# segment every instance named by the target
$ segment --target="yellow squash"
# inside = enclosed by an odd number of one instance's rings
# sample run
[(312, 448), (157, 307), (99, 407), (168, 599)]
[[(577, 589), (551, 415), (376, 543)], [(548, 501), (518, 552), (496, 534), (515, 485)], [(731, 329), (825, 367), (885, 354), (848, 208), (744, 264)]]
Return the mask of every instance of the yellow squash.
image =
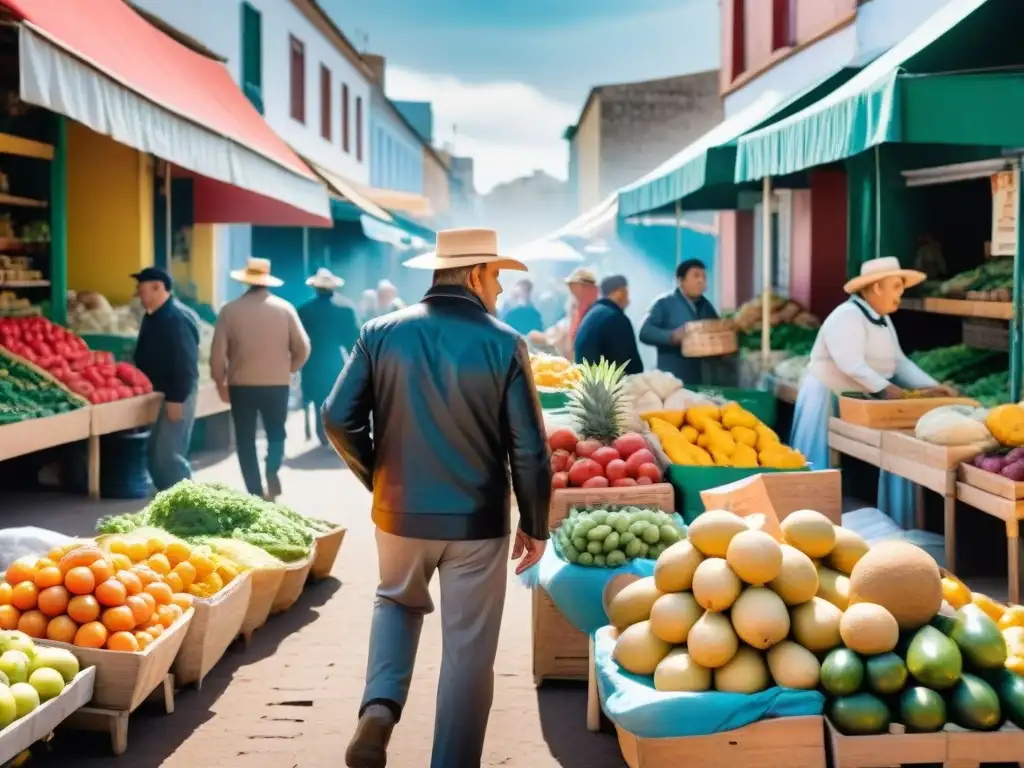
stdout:
[(1024, 408), (1015, 404), (1005, 404), (992, 409), (985, 419), (985, 425), (993, 435), (1002, 445), (1016, 447), (1024, 446)]

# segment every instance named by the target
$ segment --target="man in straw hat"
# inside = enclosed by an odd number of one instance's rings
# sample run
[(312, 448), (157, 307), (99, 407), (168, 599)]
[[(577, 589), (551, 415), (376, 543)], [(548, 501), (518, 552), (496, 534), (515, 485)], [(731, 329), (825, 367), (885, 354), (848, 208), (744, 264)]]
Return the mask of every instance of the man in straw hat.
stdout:
[[(230, 272), (231, 278), (249, 286), (245, 294), (223, 307), (217, 319), (211, 353), (211, 374), (222, 399), (231, 404), (239, 463), (247, 490), (251, 494), (274, 499), (281, 494), (279, 471), (283, 462), (290, 379), (302, 366), (310, 355), (309, 339), (293, 306), (267, 289), (284, 284), (272, 275), (270, 260), (250, 258), (245, 269)], [(267, 486), (264, 490), (255, 443), (258, 417), (262, 422), (267, 439), (266, 474)]]
[[(920, 272), (903, 268), (895, 257), (884, 257), (863, 262), (859, 276), (846, 283), (844, 289), (851, 297), (826, 318), (813, 345), (809, 364), (798, 394), (790, 444), (804, 454), (814, 470), (829, 467), (828, 422), (837, 409), (837, 395), (852, 392), (889, 399), (901, 398), (904, 387), (929, 390), (937, 396), (956, 394), (950, 387), (940, 385), (903, 354), (889, 315), (898, 310), (904, 290), (923, 282), (927, 276)], [(879, 482), (878, 507), (907, 529), (912, 526), (914, 496), (912, 483), (882, 471)]]
[(306, 280), (306, 284), (315, 290), (317, 295), (298, 309), (299, 318), (310, 339), (310, 355), (301, 372), (301, 380), (304, 408), (308, 415), (308, 403), (314, 404), (318, 438), (323, 446), (328, 444), (321, 417), (320, 411), (343, 367), (343, 356), (349, 355), (359, 335), (359, 325), (355, 307), (337, 293), (346, 282), (326, 268), (320, 268), (314, 275)]
[(506, 589), (510, 523), (510, 474), (520, 512), (512, 554), (520, 573), (537, 562), (543, 551), (551, 486), (550, 460), (525, 341), (512, 329), (494, 317), (501, 269), (526, 271), (523, 264), (499, 254), (496, 232), (480, 228), (439, 231), (436, 251), (405, 261), (407, 267), (434, 270), (433, 285), (420, 303), (367, 323), (323, 411), (327, 435), (350, 469), (372, 493), (380, 576), (372, 624), (367, 679), (357, 728), (345, 756), (350, 768), (384, 767), (388, 740), (406, 701), (424, 615), (434, 610), (428, 586), (437, 571), (442, 597), (443, 657), (437, 703), (432, 768), (479, 766), (493, 692), (493, 669)]

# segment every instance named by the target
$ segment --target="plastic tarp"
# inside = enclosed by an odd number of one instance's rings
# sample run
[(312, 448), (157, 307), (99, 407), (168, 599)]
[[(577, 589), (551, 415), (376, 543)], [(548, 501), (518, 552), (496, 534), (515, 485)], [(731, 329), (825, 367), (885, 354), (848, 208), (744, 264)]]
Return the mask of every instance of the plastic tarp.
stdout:
[[(674, 738), (705, 735), (733, 730), (767, 718), (822, 715), (825, 697), (819, 692), (774, 687), (755, 694), (741, 694), (718, 692), (659, 692), (654, 689), (652, 678), (633, 675), (622, 670), (613, 659), (615, 641), (611, 635), (611, 627), (604, 627), (595, 633), (595, 663), (599, 693), (604, 712), (614, 724), (641, 738)], [(685, 756), (681, 756), (679, 765), (685, 765)]]

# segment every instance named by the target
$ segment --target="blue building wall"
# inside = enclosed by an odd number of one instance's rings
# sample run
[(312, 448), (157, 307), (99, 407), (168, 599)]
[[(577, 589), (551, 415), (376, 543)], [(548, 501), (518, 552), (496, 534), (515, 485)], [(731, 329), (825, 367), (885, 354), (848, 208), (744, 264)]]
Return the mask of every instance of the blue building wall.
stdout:
[(423, 194), (423, 149), (419, 144), (411, 140), (393, 127), (385, 116), (374, 113), (371, 117), (370, 173), (370, 186), (419, 194)]
[(426, 143), (433, 144), (433, 111), (431, 102), (407, 101), (393, 101), (394, 105)]

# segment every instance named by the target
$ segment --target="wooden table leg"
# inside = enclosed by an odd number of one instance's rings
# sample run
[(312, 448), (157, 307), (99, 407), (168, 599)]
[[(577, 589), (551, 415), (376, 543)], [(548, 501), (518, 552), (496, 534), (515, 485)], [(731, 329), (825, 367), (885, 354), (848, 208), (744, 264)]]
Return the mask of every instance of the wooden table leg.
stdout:
[(1008, 601), (1012, 604), (1020, 604), (1020, 596), (1021, 588), (1020, 579), (1022, 558), (1024, 554), (1021, 550), (1018, 521), (1007, 521), (1008, 582)]
[(957, 500), (955, 496), (944, 496), (944, 537), (945, 547), (946, 569), (955, 574), (956, 572), (956, 506)]
[(100, 499), (100, 439), (98, 435), (91, 435), (88, 439), (88, 494), (91, 499)]
[(588, 694), (586, 720), (586, 726), (589, 732), (600, 732), (601, 720), (601, 710), (597, 683), (594, 638), (592, 634), (589, 638), (588, 683)]
[(841, 460), (841, 455), (839, 451), (830, 447), (829, 452), (829, 468), (834, 469), (840, 468)]
[(915, 528), (918, 530), (925, 530), (925, 499), (923, 487), (915, 484)]

